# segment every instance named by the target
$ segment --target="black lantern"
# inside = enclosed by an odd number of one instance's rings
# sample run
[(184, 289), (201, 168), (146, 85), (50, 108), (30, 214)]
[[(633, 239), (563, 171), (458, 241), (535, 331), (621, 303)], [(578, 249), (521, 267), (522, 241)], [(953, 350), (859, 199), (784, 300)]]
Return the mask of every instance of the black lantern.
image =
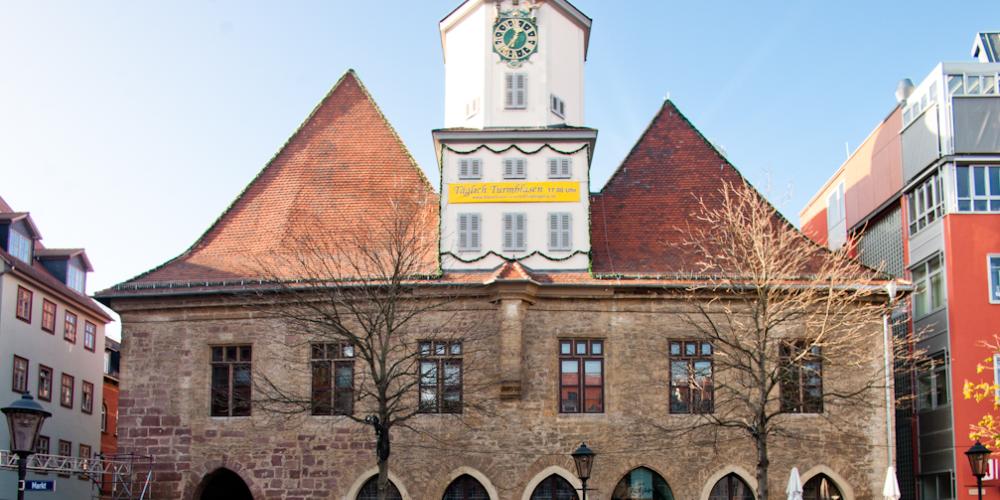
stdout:
[(982, 445), (978, 439), (974, 445), (965, 452), (968, 458), (973, 475), (977, 478), (977, 486), (979, 499), (982, 500), (982, 478), (986, 475), (988, 467), (988, 461), (991, 451)]
[(0, 410), (5, 414), (8, 423), (11, 447), (13, 452), (18, 455), (18, 488), (17, 499), (23, 500), (24, 490), (24, 482), (26, 475), (27, 457), (34, 453), (38, 436), (44, 421), (52, 414), (38, 404), (30, 394), (26, 392), (17, 400)]
[(586, 493), (587, 491), (586, 484), (591, 474), (595, 453), (584, 443), (583, 443), (570, 455), (573, 457), (576, 467), (578, 476), (582, 484), (583, 500), (586, 500)]

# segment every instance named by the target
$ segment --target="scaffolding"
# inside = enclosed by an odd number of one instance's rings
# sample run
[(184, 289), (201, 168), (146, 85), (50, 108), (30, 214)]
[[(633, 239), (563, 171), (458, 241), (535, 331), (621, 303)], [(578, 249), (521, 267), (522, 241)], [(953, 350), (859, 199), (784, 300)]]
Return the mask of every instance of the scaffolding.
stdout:
[[(152, 477), (153, 457), (133, 454), (97, 455), (92, 458), (73, 457), (47, 454), (33, 454), (28, 457), (27, 466), (28, 471), (66, 475), (74, 475), (93, 481), (96, 491), (94, 498), (105, 500), (147, 500), (151, 498), (149, 488)], [(0, 450), (0, 468), (18, 470), (18, 456), (7, 450)]]

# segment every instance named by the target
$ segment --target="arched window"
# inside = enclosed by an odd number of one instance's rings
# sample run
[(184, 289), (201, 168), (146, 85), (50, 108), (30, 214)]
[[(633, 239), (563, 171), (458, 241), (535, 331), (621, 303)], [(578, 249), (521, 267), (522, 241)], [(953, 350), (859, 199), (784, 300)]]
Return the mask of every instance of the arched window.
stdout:
[(443, 500), (490, 500), (489, 495), (481, 483), (470, 475), (465, 474), (457, 478), (449, 485), (444, 494)]
[(102, 402), (102, 405), (100, 417), (100, 429), (102, 433), (107, 433), (107, 413), (108, 409), (106, 403)]
[(820, 474), (810, 479), (803, 487), (803, 500), (839, 500), (843, 498), (843, 495), (832, 479), (824, 474)]
[[(370, 478), (361, 488), (357, 496), (357, 500), (378, 500), (378, 474)], [(401, 494), (395, 485), (389, 480), (389, 489), (388, 496), (389, 500), (402, 500)]]
[(743, 479), (735, 474), (731, 473), (721, 479), (714, 485), (710, 494), (709, 500), (754, 500), (754, 494), (751, 489)]
[(611, 500), (674, 500), (672, 492), (667, 483), (659, 474), (645, 467), (639, 467), (626, 474), (614, 489)]
[(578, 498), (576, 491), (570, 483), (558, 475), (552, 474), (537, 485), (529, 500), (577, 500)]

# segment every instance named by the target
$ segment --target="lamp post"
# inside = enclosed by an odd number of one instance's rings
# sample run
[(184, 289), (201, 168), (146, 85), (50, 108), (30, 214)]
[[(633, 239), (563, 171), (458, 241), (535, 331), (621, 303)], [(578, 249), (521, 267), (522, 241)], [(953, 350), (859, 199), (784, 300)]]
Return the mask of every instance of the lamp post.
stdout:
[(24, 500), (24, 486), (28, 456), (34, 453), (38, 436), (43, 423), (52, 414), (38, 404), (30, 394), (25, 392), (20, 399), (16, 400), (0, 410), (4, 413), (7, 419), (12, 450), (18, 457), (18, 487), (17, 500)]
[(979, 500), (982, 500), (982, 479), (986, 474), (988, 463), (988, 459), (992, 451), (982, 445), (978, 439), (974, 445), (965, 452), (969, 460), (973, 475), (977, 478), (977, 488)]
[(583, 500), (587, 499), (587, 490), (586, 483), (590, 476), (594, 459), (596, 455), (585, 443), (581, 443), (581, 445), (571, 454), (576, 466), (578, 476), (582, 484)]

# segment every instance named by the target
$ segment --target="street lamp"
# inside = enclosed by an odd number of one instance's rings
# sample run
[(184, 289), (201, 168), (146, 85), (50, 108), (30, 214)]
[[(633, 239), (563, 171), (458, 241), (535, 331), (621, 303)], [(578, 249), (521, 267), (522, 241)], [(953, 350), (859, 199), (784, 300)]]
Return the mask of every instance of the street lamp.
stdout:
[(1, 409), (7, 419), (12, 450), (18, 457), (18, 487), (17, 500), (24, 500), (24, 483), (26, 475), (27, 460), (28, 456), (34, 453), (38, 436), (43, 423), (51, 414), (35, 401), (29, 392), (25, 392), (20, 399)]
[(585, 443), (581, 443), (581, 445), (571, 454), (576, 466), (578, 476), (582, 484), (583, 500), (587, 499), (587, 490), (586, 483), (590, 476), (594, 459), (596, 455)]
[(988, 459), (992, 451), (982, 445), (978, 439), (974, 445), (965, 452), (969, 460), (973, 475), (977, 478), (978, 500), (982, 500), (982, 478), (986, 475), (988, 464)]

